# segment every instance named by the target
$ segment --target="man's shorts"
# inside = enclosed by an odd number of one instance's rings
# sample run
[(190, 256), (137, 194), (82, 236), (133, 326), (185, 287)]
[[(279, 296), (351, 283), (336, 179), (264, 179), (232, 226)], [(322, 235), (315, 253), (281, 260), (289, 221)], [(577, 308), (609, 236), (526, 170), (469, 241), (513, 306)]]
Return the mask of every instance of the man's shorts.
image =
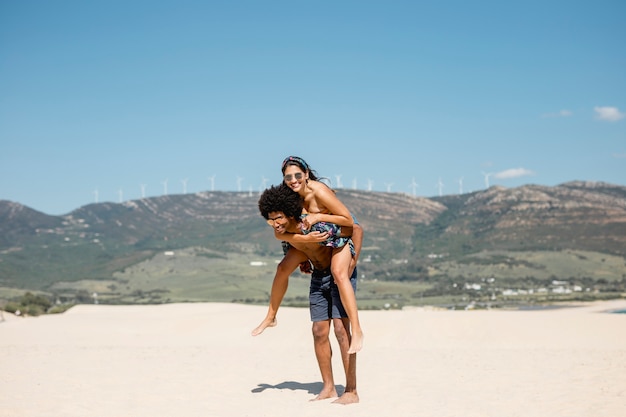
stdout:
[[(330, 268), (323, 271), (313, 271), (311, 279), (309, 296), (310, 306), (310, 314), (312, 322), (324, 321), (333, 318), (347, 318), (348, 316), (341, 301), (338, 288), (330, 272)], [(355, 268), (350, 279), (353, 289), (356, 295), (357, 279), (357, 268)]]

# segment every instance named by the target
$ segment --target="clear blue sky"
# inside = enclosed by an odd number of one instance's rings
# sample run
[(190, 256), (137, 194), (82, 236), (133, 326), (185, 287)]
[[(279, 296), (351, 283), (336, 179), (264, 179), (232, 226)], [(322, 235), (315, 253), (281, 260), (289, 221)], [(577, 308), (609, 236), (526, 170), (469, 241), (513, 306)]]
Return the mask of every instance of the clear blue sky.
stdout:
[(623, 0), (565, 1), (333, 1), (141, 1), (28, 0), (0, 2), (0, 199), (17, 202), (48, 214), (64, 214), (91, 202), (116, 202), (154, 196), (216, 190), (254, 192), (281, 181), (280, 164), (290, 154), (299, 155), (337, 187), (408, 193), (425, 197), (484, 189), (485, 184), (515, 187), (526, 184), (556, 185), (573, 180), (602, 181), (626, 186), (626, 4)]

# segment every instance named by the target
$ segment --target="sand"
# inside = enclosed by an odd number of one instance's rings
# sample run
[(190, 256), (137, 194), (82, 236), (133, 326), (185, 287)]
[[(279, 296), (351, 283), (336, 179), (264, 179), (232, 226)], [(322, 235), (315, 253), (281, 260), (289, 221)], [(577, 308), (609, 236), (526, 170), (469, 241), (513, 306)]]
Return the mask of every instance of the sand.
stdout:
[[(626, 314), (612, 314), (605, 311), (626, 308), (626, 300), (539, 311), (452, 311), (414, 308), (401, 311), (360, 311), (366, 345), (358, 355), (358, 389), (361, 402), (349, 406), (333, 404), (331, 400), (311, 402), (322, 386), (314, 355), (307, 309), (281, 308), (277, 326), (254, 338), (249, 333), (264, 317), (266, 307), (209, 303), (148, 306), (116, 306), (88, 305), (75, 307), (63, 314), (24, 319), (4, 313), (5, 321), (0, 323), (0, 417), (176, 416), (255, 417), (357, 416), (508, 417), (524, 416), (619, 417), (626, 415)], [(335, 343), (335, 379), (340, 391), (345, 383)]]

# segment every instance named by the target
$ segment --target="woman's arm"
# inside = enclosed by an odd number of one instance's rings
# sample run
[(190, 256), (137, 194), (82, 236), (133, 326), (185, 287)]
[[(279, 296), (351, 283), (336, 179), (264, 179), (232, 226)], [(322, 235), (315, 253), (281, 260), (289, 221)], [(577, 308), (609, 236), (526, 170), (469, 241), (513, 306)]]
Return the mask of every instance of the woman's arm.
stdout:
[(329, 223), (334, 223), (340, 226), (347, 226), (352, 227), (354, 223), (352, 216), (346, 206), (338, 199), (333, 191), (329, 187), (322, 183), (318, 182), (313, 182), (310, 186), (314, 192), (314, 198), (317, 205), (318, 212), (311, 212), (309, 209), (307, 216), (302, 220), (306, 227), (310, 228), (311, 225), (323, 221)]

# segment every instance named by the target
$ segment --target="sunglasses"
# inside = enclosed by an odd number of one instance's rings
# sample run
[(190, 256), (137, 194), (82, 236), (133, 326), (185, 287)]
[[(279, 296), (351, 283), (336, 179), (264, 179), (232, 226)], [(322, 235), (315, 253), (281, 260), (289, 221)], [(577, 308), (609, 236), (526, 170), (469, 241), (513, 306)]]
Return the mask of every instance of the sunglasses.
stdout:
[(268, 225), (272, 226), (273, 227), (276, 223), (277, 221), (280, 225), (281, 222), (282, 224), (284, 220), (286, 220), (285, 216), (284, 216), (281, 215), (274, 218), (269, 218), (267, 221)]
[(286, 182), (290, 182), (295, 177), (296, 180), (301, 180), (304, 176), (304, 174), (300, 172), (292, 175), (293, 174), (288, 174), (284, 176), (284, 181)]

